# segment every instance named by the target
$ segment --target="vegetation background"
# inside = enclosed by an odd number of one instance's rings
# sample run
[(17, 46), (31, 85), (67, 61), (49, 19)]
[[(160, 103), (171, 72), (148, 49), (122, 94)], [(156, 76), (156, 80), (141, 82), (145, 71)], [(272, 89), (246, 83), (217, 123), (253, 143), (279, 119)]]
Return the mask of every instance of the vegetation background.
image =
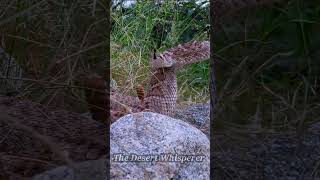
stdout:
[(23, 98), (27, 98), (39, 103), (54, 107), (80, 112), (86, 111), (87, 109), (83, 91), (79, 82), (81, 74), (88, 72), (97, 72), (101, 74), (105, 71), (107, 51), (107, 45), (109, 41), (106, 28), (107, 17), (106, 12), (110, 11), (106, 7), (108, 1), (74, 0), (66, 1), (62, 0), (52, 1), (40, 1), (32, 0), (20, 1), (2, 0), (0, 6), (0, 93)]
[[(320, 108), (319, 97), (319, 32), (320, 5), (315, 1), (290, 0), (271, 3), (265, 6), (251, 6), (240, 9), (230, 9), (228, 13), (220, 17), (221, 21), (216, 28), (214, 41), (215, 69), (218, 101), (215, 128), (219, 130), (227, 128), (240, 132), (274, 132), (288, 130), (301, 132), (310, 125), (319, 121)], [(76, 77), (83, 72), (103, 72), (105, 58), (104, 35), (96, 32), (103, 32), (102, 20), (95, 17), (104, 17), (105, 8), (102, 3), (94, 5), (94, 1), (74, 1), (30, 1), (1, 1), (0, 22), (1, 49), (12, 56), (10, 63), (1, 57), (1, 94), (25, 97), (44, 104), (57, 106), (74, 111), (84, 112), (87, 107), (80, 103), (84, 99), (82, 90), (77, 86)], [(134, 94), (134, 86), (138, 83), (144, 84), (148, 76), (148, 64), (150, 55), (155, 47), (160, 52), (181, 43), (196, 39), (201, 40), (208, 39), (209, 16), (208, 1), (167, 1), (161, 5), (150, 1), (140, 1), (133, 7), (123, 7), (119, 1), (113, 1), (112, 10), (111, 54), (112, 62), (112, 78), (117, 83), (116, 87), (121, 91)], [(209, 74), (208, 62), (203, 62), (184, 69), (178, 73), (179, 93), (179, 103), (207, 102), (209, 98), (208, 82)], [(12, 68), (15, 63), (24, 70), (25, 74), (19, 74), (18, 68)], [(24, 82), (22, 86), (9, 83)], [(100, 16), (92, 16), (100, 13)]]
[[(155, 48), (159, 53), (167, 49), (192, 40), (208, 40), (209, 15), (208, 2), (184, 1), (165, 1), (161, 5), (155, 1), (139, 1), (129, 5), (129, 1), (118, 1), (113, 4), (111, 16), (112, 20), (111, 43), (111, 64), (112, 78), (117, 84), (118, 90), (126, 94), (135, 94), (135, 87), (139, 84), (146, 85), (150, 77), (149, 62), (152, 54)], [(206, 102), (209, 98), (208, 84), (209, 70), (208, 62), (194, 64), (178, 73), (179, 95), (178, 100), (185, 102)]]
[[(237, 6), (227, 10), (227, 13), (219, 17), (220, 21), (215, 29), (214, 50), (218, 103), (216, 107), (217, 114), (215, 121), (216, 131), (225, 130), (247, 134), (247, 132), (258, 133), (272, 133), (286, 131), (293, 131), (301, 133), (313, 123), (319, 122), (319, 71), (320, 65), (318, 48), (320, 41), (318, 34), (319, 30), (320, 5), (316, 2), (309, 2), (298, 0), (290, 0), (288, 1), (272, 1), (263, 5), (250, 5), (241, 9)], [(148, 75), (148, 63), (153, 47), (161, 51), (192, 39), (206, 39), (209, 24), (208, 13), (209, 15), (208, 1), (165, 1), (161, 6), (151, 1), (138, 1), (134, 6), (124, 7), (119, 3), (113, 3), (111, 43), (112, 69), (112, 77), (117, 83), (118, 88), (127, 93), (134, 93), (134, 86), (138, 83), (144, 83)], [(178, 74), (179, 96), (179, 103), (206, 103), (209, 98), (208, 81), (209, 70), (208, 61), (188, 67)]]
[(271, 133), (288, 131), (301, 133), (313, 123), (319, 122), (320, 107), (319, 100), (319, 73), (320, 63), (319, 58), (320, 52), (318, 47), (320, 42), (319, 32), (320, 8), (319, 3), (312, 1), (290, 0), (288, 1), (276, 1), (264, 6), (253, 6), (241, 9), (219, 18), (221, 22), (216, 29), (214, 42), (215, 48), (214, 53), (218, 57), (215, 62), (215, 69), (218, 93), (217, 117), (215, 123), (215, 128), (220, 129), (226, 127), (240, 133), (255, 132)]

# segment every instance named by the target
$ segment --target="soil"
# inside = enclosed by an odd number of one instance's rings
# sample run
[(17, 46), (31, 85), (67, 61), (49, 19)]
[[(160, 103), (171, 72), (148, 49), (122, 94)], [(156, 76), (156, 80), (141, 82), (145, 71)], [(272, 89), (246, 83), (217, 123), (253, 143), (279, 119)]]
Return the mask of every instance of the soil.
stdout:
[(0, 173), (0, 179), (28, 179), (34, 175), (57, 166), (85, 160), (97, 159), (105, 155), (106, 143), (106, 126), (101, 123), (75, 113), (62, 110), (53, 110), (49, 108), (33, 102), (10, 97), (0, 96)]

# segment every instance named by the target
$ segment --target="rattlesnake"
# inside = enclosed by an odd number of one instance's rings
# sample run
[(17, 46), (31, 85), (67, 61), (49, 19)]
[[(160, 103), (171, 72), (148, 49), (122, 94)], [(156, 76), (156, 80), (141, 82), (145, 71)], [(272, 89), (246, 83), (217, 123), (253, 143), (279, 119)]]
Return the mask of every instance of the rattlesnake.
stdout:
[[(162, 53), (154, 53), (151, 62), (151, 76), (149, 84), (150, 88), (145, 95), (140, 93), (139, 97), (125, 95), (115, 91), (110, 92), (111, 106), (111, 120), (114, 121), (126, 114), (131, 113), (145, 111), (150, 111), (170, 116), (173, 115), (177, 99), (177, 88), (176, 71), (182, 68), (186, 65), (209, 59), (210, 53), (210, 45), (209, 41), (194, 41), (189, 43), (181, 44)], [(92, 75), (86, 79), (86, 86), (95, 89), (107, 89), (103, 84), (103, 78), (96, 75)], [(89, 104), (102, 107), (105, 102), (102, 98), (107, 99), (106, 94), (96, 93), (93, 96), (91, 93), (87, 93), (87, 100)], [(106, 118), (106, 112), (96, 107), (92, 107), (91, 112), (94, 119), (103, 120)]]
[(185, 66), (185, 65), (209, 59), (210, 53), (210, 41), (197, 42), (199, 41), (194, 41), (185, 44), (179, 45), (164, 52), (160, 54), (155, 54), (152, 60), (151, 66), (152, 70), (152, 74), (150, 82), (150, 86), (151, 88), (147, 94), (145, 102), (146, 108), (148, 108), (152, 111), (170, 116), (174, 111), (176, 105), (177, 95), (177, 89), (176, 70), (177, 70)]

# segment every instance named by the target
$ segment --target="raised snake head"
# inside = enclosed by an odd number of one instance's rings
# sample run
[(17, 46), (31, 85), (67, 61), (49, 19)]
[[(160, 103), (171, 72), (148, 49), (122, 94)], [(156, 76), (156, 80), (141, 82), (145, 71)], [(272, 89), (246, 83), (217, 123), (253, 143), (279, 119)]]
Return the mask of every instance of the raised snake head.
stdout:
[(162, 53), (156, 53), (156, 51), (154, 51), (153, 56), (151, 62), (151, 66), (153, 69), (166, 68), (173, 67), (178, 69), (186, 65), (191, 64), (209, 59), (210, 55), (210, 42), (208, 41), (190, 41), (192, 42), (184, 43), (170, 49), (169, 49)]
[(151, 67), (154, 69), (162, 68), (166, 68), (173, 67), (175, 63), (174, 59), (172, 57), (172, 53), (168, 52), (163, 53), (159, 54), (156, 53), (156, 50), (154, 50), (154, 51), (151, 63)]

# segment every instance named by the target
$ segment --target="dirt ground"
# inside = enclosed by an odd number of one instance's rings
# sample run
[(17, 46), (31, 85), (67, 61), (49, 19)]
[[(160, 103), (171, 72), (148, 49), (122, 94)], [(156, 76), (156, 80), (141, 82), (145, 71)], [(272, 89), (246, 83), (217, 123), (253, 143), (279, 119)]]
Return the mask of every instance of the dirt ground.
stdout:
[(30, 101), (1, 96), (0, 97), (0, 179), (9, 179), (27, 179), (36, 174), (63, 164), (69, 164), (74, 162), (94, 159), (98, 159), (106, 154), (106, 126), (101, 123), (75, 113), (69, 112), (62, 110), (52, 110), (39, 104)]

